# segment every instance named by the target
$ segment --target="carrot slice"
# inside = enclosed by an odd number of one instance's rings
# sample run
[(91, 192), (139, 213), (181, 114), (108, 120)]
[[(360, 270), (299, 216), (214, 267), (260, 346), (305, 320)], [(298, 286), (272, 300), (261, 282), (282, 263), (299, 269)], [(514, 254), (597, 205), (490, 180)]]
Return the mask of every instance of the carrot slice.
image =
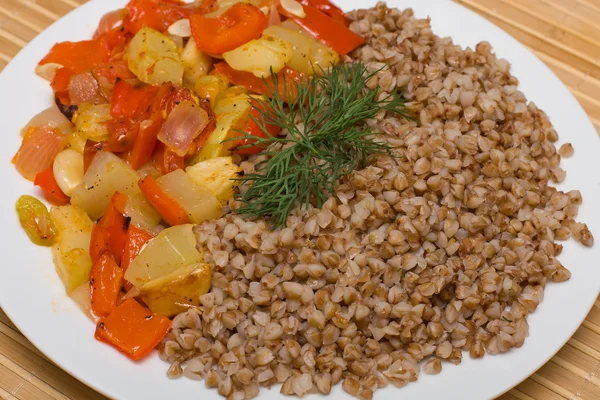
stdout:
[(130, 219), (124, 216), (125, 205), (126, 205), (128, 199), (126, 195), (118, 192), (116, 192), (111, 199), (106, 209), (104, 214), (99, 223), (106, 231), (108, 239), (108, 247), (117, 264), (120, 264), (121, 258), (126, 241), (126, 236), (129, 225)]
[(101, 317), (105, 317), (112, 313), (116, 308), (121, 290), (121, 286), (123, 277), (123, 273), (112, 257), (108, 252), (105, 252), (93, 263), (90, 275), (90, 289), (92, 308), (94, 314)]
[(90, 250), (89, 250), (92, 261), (94, 264), (105, 252), (110, 252), (109, 243), (108, 232), (104, 227), (99, 224), (94, 224), (91, 235), (90, 246)]
[(54, 205), (60, 206), (64, 205), (69, 204), (70, 198), (61, 190), (56, 181), (54, 175), (52, 166), (39, 173), (35, 176), (34, 185), (40, 187), (44, 195), (45, 199), (49, 202)]
[(183, 206), (161, 189), (154, 177), (149, 175), (139, 181), (138, 184), (145, 197), (161, 216), (165, 222), (172, 226), (177, 225), (190, 223), (189, 216)]
[(153, 314), (150, 310), (144, 307), (131, 297), (120, 304), (107, 318), (102, 318), (98, 324), (95, 333), (95, 339), (111, 345), (135, 361), (139, 360), (149, 355), (152, 351), (162, 340), (168, 332), (171, 326), (171, 321), (166, 317)]

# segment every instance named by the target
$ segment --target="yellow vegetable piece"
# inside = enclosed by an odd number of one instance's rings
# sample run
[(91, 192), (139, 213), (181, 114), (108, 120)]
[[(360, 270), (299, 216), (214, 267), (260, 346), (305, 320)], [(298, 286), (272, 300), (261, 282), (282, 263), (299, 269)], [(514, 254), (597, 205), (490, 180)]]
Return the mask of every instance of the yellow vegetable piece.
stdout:
[(157, 182), (161, 189), (183, 206), (189, 216), (192, 223), (198, 224), (204, 221), (219, 218), (222, 214), (222, 207), (216, 196), (206, 189), (196, 184), (190, 176), (184, 171), (179, 169), (160, 177)]
[(133, 261), (128, 268), (125, 274), (125, 278), (137, 288), (141, 288), (144, 284), (170, 274), (179, 269), (193, 264), (197, 264), (203, 261), (203, 256), (196, 247), (196, 237), (192, 230), (193, 224), (186, 224), (172, 227), (166, 229), (148, 243), (137, 257)]
[(195, 93), (202, 99), (207, 99), (210, 103), (213, 110), (219, 97), (229, 86), (229, 81), (224, 76), (220, 75), (205, 75), (197, 78), (194, 89)]
[(87, 103), (79, 104), (78, 110), (73, 119), (75, 124), (77, 134), (82, 138), (97, 141), (103, 141), (108, 139), (110, 135), (105, 123), (111, 119), (110, 111), (111, 105), (107, 104), (95, 105)]
[(125, 215), (131, 218), (131, 224), (140, 229), (145, 230), (150, 230), (156, 227), (160, 223), (161, 219), (160, 215), (156, 211), (149, 203), (141, 192), (136, 194), (129, 196), (125, 208)]
[(75, 206), (67, 205), (68, 206), (53, 207), (51, 211), (51, 216), (57, 226), (58, 234), (52, 249), (53, 258), (57, 272), (64, 284), (68, 294), (84, 283), (89, 280), (89, 276), (92, 265), (89, 249), (93, 224), (87, 214), (81, 209)]
[(62, 192), (71, 197), (75, 189), (83, 180), (84, 174), (84, 160), (82, 154), (72, 149), (65, 149), (56, 156), (53, 163), (53, 173), (56, 181)]
[(219, 157), (201, 162), (187, 168), (186, 171), (195, 183), (205, 188), (217, 197), (220, 202), (224, 204), (228, 202), (234, 195), (234, 190), (240, 183), (238, 179), (242, 176), (242, 169), (234, 163), (231, 157)]
[(57, 234), (57, 229), (45, 205), (35, 197), (27, 195), (23, 195), (16, 201), (16, 208), (19, 219), (21, 225), (32, 242), (38, 245), (49, 246), (54, 242)]
[(83, 154), (87, 140), (84, 136), (83, 136), (76, 130), (71, 133), (67, 135), (67, 147), (76, 151), (82, 154)]
[(137, 183), (139, 179), (138, 174), (123, 160), (114, 154), (109, 152), (100, 151), (95, 156), (85, 175), (82, 183), (76, 187), (71, 198), (71, 204), (77, 206), (86, 211), (93, 220), (99, 219), (103, 213), (114, 192), (118, 191), (124, 194), (131, 195), (141, 193)]
[(154, 313), (170, 317), (180, 313), (191, 307), (200, 305), (199, 297), (209, 291), (211, 283), (211, 267), (207, 264), (193, 264), (186, 267), (181, 268), (169, 274), (145, 284), (141, 287), (139, 296), (150, 309)]
[(285, 66), (292, 58), (294, 50), (294, 46), (289, 42), (273, 35), (265, 34), (260, 38), (252, 40), (241, 46), (231, 51), (223, 53), (223, 58), (234, 70), (250, 72), (257, 77), (265, 77), (270, 76), (271, 72), (276, 73), (282, 70)]
[(339, 62), (340, 58), (338, 54), (314, 38), (292, 20), (286, 20), (280, 25), (269, 26), (264, 33), (287, 41), (292, 44), (293, 48), (292, 56), (287, 65), (299, 72), (309, 75), (311, 75), (316, 71), (318, 72), (320, 68), (325, 69)]
[(143, 27), (134, 37), (130, 42), (129, 49), (126, 56), (129, 68), (141, 81), (149, 84), (158, 85), (169, 82), (181, 84), (183, 79), (184, 67), (180, 59), (175, 42), (168, 36), (148, 27)]
[(184, 67), (183, 82), (193, 88), (196, 84), (197, 80), (202, 76), (206, 76), (210, 71), (212, 67), (212, 57), (199, 50), (192, 36), (191, 37), (182, 52), (180, 57)]

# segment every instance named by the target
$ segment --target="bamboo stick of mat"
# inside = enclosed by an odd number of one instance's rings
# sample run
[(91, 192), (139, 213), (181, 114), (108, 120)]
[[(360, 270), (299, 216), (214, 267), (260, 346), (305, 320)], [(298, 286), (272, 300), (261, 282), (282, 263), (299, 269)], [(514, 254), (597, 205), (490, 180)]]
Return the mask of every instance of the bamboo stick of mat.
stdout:
[[(583, 107), (600, 133), (600, 23), (600, 0), (455, 0), (459, 3), (485, 17), (523, 43), (548, 65), (572, 92)], [(501, 397), (500, 400), (591, 400), (600, 399), (600, 300), (598, 300), (582, 326), (556, 356), (528, 379)], [(14, 400), (78, 399), (100, 400), (105, 398), (66, 373), (52, 363), (21, 335), (4, 313), (0, 310), (0, 398)], [(85, 0), (0, 0), (0, 70), (32, 39), (58, 18), (87, 1)]]

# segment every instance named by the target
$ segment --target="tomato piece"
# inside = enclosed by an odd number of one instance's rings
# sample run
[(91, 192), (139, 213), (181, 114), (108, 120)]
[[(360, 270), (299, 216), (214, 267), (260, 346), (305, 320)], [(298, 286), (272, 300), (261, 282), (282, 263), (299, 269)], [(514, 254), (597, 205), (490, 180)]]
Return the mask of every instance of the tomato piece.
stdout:
[(364, 39), (360, 36), (352, 31), (343, 24), (338, 22), (315, 7), (305, 4), (303, 6), (306, 17), (300, 18), (295, 15), (288, 12), (280, 5), (278, 7), (279, 12), (285, 16), (291, 19), (324, 44), (342, 56), (347, 54), (356, 48), (365, 43)]
[[(249, 119), (244, 130), (245, 133), (260, 138), (266, 138), (270, 136), (277, 136), (281, 131), (281, 127), (274, 125), (265, 123), (266, 133), (256, 121), (262, 121), (262, 111), (266, 104), (254, 104), (251, 110)], [(249, 138), (244, 137), (234, 142), (232, 151), (238, 154), (245, 155), (249, 155), (258, 154), (265, 149), (261, 146), (257, 145), (251, 146), (257, 141)]]
[(345, 26), (349, 26), (349, 22), (344, 13), (341, 9), (334, 4), (328, 0), (298, 0), (304, 6), (311, 6), (315, 8), (324, 13), (336, 21), (345, 25)]
[(133, 261), (139, 254), (147, 242), (151, 240), (154, 236), (150, 233), (144, 230), (137, 228), (133, 225), (129, 225), (126, 237), (126, 243), (123, 252), (121, 260), (121, 267), (124, 273), (126, 272), (129, 266)]
[(170, 330), (171, 326), (171, 322), (167, 317), (155, 315), (148, 309), (140, 304), (131, 297), (122, 303), (107, 317), (101, 319), (97, 325), (94, 337), (98, 340), (111, 345), (134, 361), (140, 360), (149, 355), (156, 346), (160, 343)]
[(43, 65), (49, 63), (57, 63), (72, 70), (75, 74), (83, 72), (97, 65), (105, 63), (109, 61), (108, 54), (106, 50), (106, 42), (101, 38), (86, 41), (72, 42), (63, 42), (55, 44), (50, 51), (38, 64)]
[(117, 264), (120, 264), (121, 258), (126, 241), (126, 236), (130, 221), (130, 218), (124, 216), (124, 212), (127, 201), (127, 195), (117, 192), (112, 197), (102, 217), (99, 222), (99, 225), (106, 230), (108, 241), (108, 247)]
[(131, 0), (127, 6), (127, 15), (125, 16), (123, 25), (126, 31), (132, 34), (136, 34), (142, 27), (146, 26), (164, 33), (169, 26), (180, 19), (189, 18), (194, 10), (178, 1), (170, 0)]
[(123, 277), (123, 273), (109, 253), (105, 252), (93, 263), (90, 275), (90, 290), (92, 309), (95, 315), (101, 317), (105, 317), (109, 315), (116, 309), (121, 289), (121, 284)]
[(143, 86), (137, 85), (133, 85), (126, 81), (118, 79), (114, 87), (111, 108), (111, 114), (114, 118), (121, 117), (136, 118), (147, 110), (152, 103), (155, 96), (159, 89), (158, 87), (149, 85)]
[(69, 204), (70, 198), (61, 190), (56, 181), (54, 175), (52, 166), (37, 174), (34, 181), (34, 185), (40, 187), (43, 193), (46, 200), (52, 204), (58, 206)]
[(153, 207), (161, 216), (165, 222), (172, 226), (177, 225), (190, 223), (189, 216), (181, 204), (161, 189), (153, 176), (149, 175), (139, 181), (138, 184), (144, 196)]
[(259, 38), (268, 25), (268, 20), (264, 13), (259, 9), (251, 4), (238, 3), (216, 18), (208, 18), (198, 14), (194, 14), (190, 16), (191, 27), (193, 36), (197, 46), (200, 50), (212, 54), (220, 54), (234, 49), (246, 43), (251, 40)]

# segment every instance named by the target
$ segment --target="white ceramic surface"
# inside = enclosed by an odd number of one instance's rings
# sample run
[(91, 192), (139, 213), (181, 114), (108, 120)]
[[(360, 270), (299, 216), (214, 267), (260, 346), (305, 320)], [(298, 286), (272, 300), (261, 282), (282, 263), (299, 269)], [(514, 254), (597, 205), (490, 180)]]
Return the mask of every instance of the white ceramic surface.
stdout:
[[(168, 366), (159, 360), (156, 354), (137, 365), (93, 338), (94, 326), (65, 295), (63, 287), (54, 270), (49, 250), (33, 246), (19, 226), (13, 205), (20, 194), (36, 193), (31, 184), (20, 177), (9, 162), (20, 144), (19, 130), (34, 115), (51, 104), (51, 91), (48, 84), (34, 74), (34, 67), (56, 41), (89, 39), (102, 14), (125, 5), (126, 0), (94, 0), (79, 8), (53, 25), (30, 43), (0, 74), (0, 111), (3, 123), (3, 144), (0, 148), (0, 171), (4, 188), (0, 198), (1, 242), (3, 261), (0, 265), (0, 306), (34, 345), (65, 370), (105, 395), (121, 400), (152, 399), (219, 399), (216, 392), (205, 388), (204, 383), (185, 379), (168, 380), (165, 373)], [(583, 321), (599, 292), (600, 270), (596, 264), (600, 257), (600, 242), (590, 249), (569, 240), (560, 259), (572, 272), (571, 280), (562, 284), (549, 286), (543, 303), (530, 319), (530, 336), (522, 348), (500, 356), (488, 356), (475, 362), (465, 354), (463, 363), (457, 367), (447, 364), (439, 376), (421, 375), (419, 381), (401, 389), (387, 388), (376, 393), (376, 399), (458, 399), (463, 400), (492, 398), (510, 389), (538, 369), (560, 349)], [(545, 65), (509, 35), (477, 15), (449, 1), (427, 0), (388, 0), (390, 6), (413, 7), (418, 17), (431, 16), (434, 33), (443, 36), (451, 36), (459, 45), (472, 47), (481, 40), (489, 40), (499, 56), (509, 60), (526, 96), (547, 112), (560, 136), (560, 143), (568, 141), (574, 144), (575, 156), (562, 162), (569, 175), (561, 188), (581, 190), (584, 199), (579, 219), (586, 222), (596, 237), (600, 239), (600, 213), (595, 205), (600, 204), (600, 144), (597, 133), (576, 100)], [(347, 10), (375, 4), (375, 0), (339, 0)], [(262, 389), (259, 399), (281, 398), (277, 389)], [(338, 386), (334, 391), (335, 398), (349, 398)]]

